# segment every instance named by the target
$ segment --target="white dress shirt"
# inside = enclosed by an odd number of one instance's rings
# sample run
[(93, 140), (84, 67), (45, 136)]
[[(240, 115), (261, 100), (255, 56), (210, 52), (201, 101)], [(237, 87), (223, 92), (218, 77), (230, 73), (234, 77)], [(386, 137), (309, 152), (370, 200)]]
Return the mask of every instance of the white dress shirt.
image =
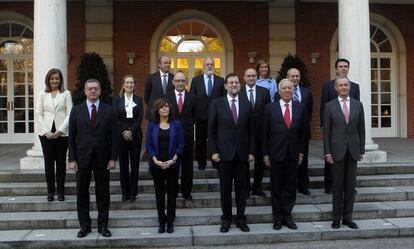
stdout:
[(178, 106), (179, 96), (180, 92), (182, 96), (181, 95), (182, 99), (182, 104), (184, 105), (185, 92), (184, 90), (181, 92), (176, 91), (178, 90), (174, 90), (177, 104)]
[[(350, 99), (349, 95), (346, 99), (346, 102), (345, 100), (348, 110), (349, 115), (350, 113)], [(342, 111), (343, 113), (343, 98), (342, 98), (338, 96), (338, 100)]]
[(94, 103), (93, 103), (88, 100), (86, 100), (86, 103), (88, 107), (89, 116), (91, 119), (92, 111), (92, 104), (95, 104), (96, 108), (96, 113), (98, 113), (99, 106), (100, 102), (99, 99)]
[(239, 100), (238, 95), (234, 98), (228, 95), (227, 96), (227, 97), (230, 109), (231, 111), (231, 106), (233, 98), (234, 99), (236, 100), (235, 103), (237, 113), (237, 117), (239, 117)]
[[(207, 96), (208, 94), (208, 79), (209, 79), (207, 74), (203, 74), (205, 86)], [(210, 75), (210, 76), (212, 84), (212, 89), (214, 86), (214, 74)]]
[(252, 86), (254, 87), (249, 87), (246, 83), (246, 92), (248, 100), (251, 102), (250, 97), (250, 89), (253, 89), (253, 100), (255, 104), (256, 102), (256, 85)]

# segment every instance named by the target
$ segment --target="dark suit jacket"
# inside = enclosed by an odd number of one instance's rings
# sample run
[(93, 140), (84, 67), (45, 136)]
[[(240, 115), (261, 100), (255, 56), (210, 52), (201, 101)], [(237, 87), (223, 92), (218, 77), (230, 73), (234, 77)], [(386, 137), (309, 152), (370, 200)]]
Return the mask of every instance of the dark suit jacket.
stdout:
[[(168, 152), (168, 157), (170, 161), (174, 157), (174, 153), (178, 155), (178, 159), (172, 168), (179, 169), (181, 162), (180, 158), (183, 152), (184, 144), (184, 135), (182, 126), (179, 121), (171, 121), (170, 124), (170, 136)], [(152, 157), (154, 156), (158, 157), (160, 153), (159, 150), (159, 136), (158, 138), (159, 130), (159, 123), (149, 122), (146, 135), (146, 147), (149, 157), (150, 157), (149, 164), (152, 167), (158, 167), (153, 163)]]
[(263, 119), (262, 147), (263, 155), (268, 155), (271, 161), (278, 162), (283, 161), (287, 155), (288, 151), (291, 159), (296, 161), (299, 157), (299, 153), (304, 153), (305, 149), (307, 128), (308, 121), (307, 120), (307, 115), (302, 104), (296, 101), (292, 101), (292, 115), (290, 128), (287, 127), (284, 121), (282, 110), (279, 101), (274, 102), (266, 105), (264, 111)]
[[(144, 101), (147, 106), (146, 115), (147, 120), (152, 120), (152, 104), (154, 100), (160, 98), (164, 96), (164, 94), (162, 86), (161, 75), (159, 71), (158, 71), (150, 75), (149, 76), (145, 82), (144, 91)], [(172, 83), (174, 76), (173, 74), (169, 73), (168, 78), (167, 93), (174, 90), (174, 87)]]
[(112, 107), (106, 104), (101, 101), (97, 113), (96, 127), (92, 129), (91, 122), (86, 102), (80, 104), (72, 108), (69, 123), (69, 161), (76, 161), (79, 168), (87, 168), (91, 160), (92, 152), (95, 152), (97, 163), (97, 167), (106, 168), (109, 160), (117, 160), (117, 152), (118, 130), (115, 113)]
[[(255, 104), (253, 110), (253, 122), (255, 134), (255, 139), (261, 140), (262, 138), (261, 133), (262, 135), (263, 119), (263, 114), (264, 108), (266, 104), (270, 103), (270, 94), (268, 89), (256, 85), (256, 93)], [(246, 91), (246, 87), (245, 85), (241, 87), (241, 89), (239, 95), (240, 98), (246, 101), (249, 101)]]
[(194, 123), (196, 120), (196, 97), (192, 94), (188, 92), (185, 92), (185, 96), (183, 102), (182, 112), (179, 114), (178, 106), (175, 94), (175, 90), (166, 94), (166, 96), (169, 100), (172, 105), (172, 110), (174, 111), (174, 115), (175, 119), (180, 121), (182, 125), (184, 130), (185, 144), (193, 144), (194, 138)]
[[(320, 119), (321, 127), (323, 127), (323, 118), (324, 108), (326, 104), (332, 100), (337, 98), (338, 94), (335, 88), (335, 80), (330, 80), (326, 82), (325, 82), (322, 88), (321, 94), (320, 111)], [(360, 100), (360, 91), (359, 86), (357, 83), (351, 82), (351, 86), (349, 95), (350, 97), (355, 99)]]
[(324, 112), (324, 155), (331, 154), (335, 162), (342, 160), (345, 155), (348, 146), (352, 158), (356, 161), (360, 160), (360, 155), (365, 153), (365, 134), (364, 111), (362, 103), (354, 98), (350, 98), (350, 111), (348, 124), (347, 125), (338, 99), (332, 100), (326, 104)]
[(213, 87), (212, 92), (210, 96), (207, 96), (207, 90), (205, 86), (204, 74), (193, 78), (191, 83), (190, 92), (195, 95), (199, 96), (197, 106), (197, 112), (199, 115), (199, 121), (207, 121), (208, 117), (208, 112), (211, 101), (215, 99), (226, 95), (226, 91), (224, 87), (224, 79), (214, 74)]
[(234, 124), (232, 115), (226, 95), (215, 100), (211, 103), (209, 112), (208, 123), (208, 150), (210, 155), (218, 153), (222, 161), (231, 161), (237, 155), (240, 160), (247, 162), (249, 154), (254, 154), (254, 134), (252, 112), (250, 102), (243, 100), (239, 98), (239, 112), (237, 125)]
[(133, 109), (133, 117), (129, 121), (126, 117), (125, 102), (125, 97), (120, 97), (118, 96), (113, 98), (112, 108), (114, 108), (118, 126), (119, 130), (119, 134), (126, 130), (131, 130), (134, 137), (142, 138), (142, 134), (141, 125), (143, 118), (143, 103), (142, 99), (138, 96), (134, 95), (133, 98), (133, 102), (137, 105)]

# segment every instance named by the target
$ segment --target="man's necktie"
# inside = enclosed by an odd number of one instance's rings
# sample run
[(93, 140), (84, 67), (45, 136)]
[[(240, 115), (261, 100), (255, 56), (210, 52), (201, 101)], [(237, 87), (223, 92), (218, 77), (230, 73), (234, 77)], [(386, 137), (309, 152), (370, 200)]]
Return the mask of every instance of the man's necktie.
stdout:
[(345, 120), (348, 125), (349, 119), (349, 110), (346, 104), (347, 99), (346, 101), (346, 99), (342, 99), (343, 104), (343, 108), (342, 108)]
[(249, 99), (253, 109), (254, 109), (255, 101), (254, 100), (253, 89), (249, 89), (249, 93), (250, 91), (249, 95)]
[(91, 107), (92, 107), (91, 116), (91, 120), (92, 128), (95, 128), (96, 126), (96, 119), (97, 115), (96, 108), (95, 104), (92, 104)]
[(287, 127), (290, 128), (290, 115), (289, 104), (287, 103), (285, 103), (285, 107), (286, 107), (284, 114), (284, 120)]
[(163, 75), (162, 86), (164, 94), (166, 93), (167, 89), (167, 83), (168, 85), (166, 78), (167, 75), (165, 74)]
[(182, 93), (177, 94), (179, 95), (178, 102), (178, 108), (180, 114), (182, 112), (183, 102), (182, 97)]
[(211, 75), (209, 75), (208, 78), (208, 84), (207, 82), (208, 87), (207, 92), (208, 96), (210, 96), (212, 91), (212, 84)]
[(298, 91), (298, 88), (296, 87), (294, 87), (294, 93), (293, 100), (297, 101), (301, 101), (299, 99)]
[(237, 125), (237, 111), (235, 103), (237, 101), (234, 99), (231, 100), (232, 104), (231, 102), (231, 107), (232, 117), (235, 125)]

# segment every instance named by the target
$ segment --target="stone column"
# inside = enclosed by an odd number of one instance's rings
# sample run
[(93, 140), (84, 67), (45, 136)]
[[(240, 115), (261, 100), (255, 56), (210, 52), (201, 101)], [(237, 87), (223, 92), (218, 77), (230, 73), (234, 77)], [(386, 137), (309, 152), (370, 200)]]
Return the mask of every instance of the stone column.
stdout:
[(366, 154), (363, 162), (386, 162), (386, 151), (378, 151), (379, 147), (372, 139), (371, 130), (371, 78), (370, 55), (370, 31), (369, 4), (369, 0), (338, 0), (338, 35), (339, 57), (348, 59), (350, 62), (350, 70), (348, 76), (351, 80), (357, 82), (360, 87), (360, 99), (364, 106), (366, 134)]
[[(44, 90), (44, 83), (45, 77), (49, 69), (54, 68), (58, 68), (62, 71), (66, 89), (67, 87), (67, 16), (66, 12), (67, 0), (34, 0), (34, 60), (33, 64), (34, 82), (34, 105), (36, 108), (39, 92)], [(37, 121), (35, 116), (34, 145), (31, 149), (27, 151), (27, 157), (20, 159), (20, 169), (40, 169), (44, 168), (43, 156), (39, 139), (37, 133)]]

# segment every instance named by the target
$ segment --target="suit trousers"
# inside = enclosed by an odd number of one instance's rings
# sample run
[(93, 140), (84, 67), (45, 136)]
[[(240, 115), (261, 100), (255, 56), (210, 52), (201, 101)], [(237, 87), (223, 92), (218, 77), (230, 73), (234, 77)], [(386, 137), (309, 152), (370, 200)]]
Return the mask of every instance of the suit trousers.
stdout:
[(78, 169), (76, 173), (77, 193), (77, 203), (78, 219), (81, 227), (87, 226), (91, 226), (91, 219), (89, 214), (90, 208), (90, 197), (89, 190), (91, 178), (92, 171), (93, 171), (95, 183), (95, 192), (98, 214), (98, 228), (107, 226), (109, 216), (110, 196), (109, 176), (109, 172), (107, 169), (107, 165), (97, 165), (96, 160), (97, 153), (93, 152), (91, 157), (91, 161), (87, 167), (83, 167)]
[(309, 138), (306, 143), (305, 148), (304, 155), (302, 163), (298, 166), (297, 181), (297, 186), (299, 190), (309, 189), (309, 179), (308, 164), (309, 144)]
[[(161, 225), (165, 224), (165, 222), (169, 223), (173, 223), (175, 219), (176, 207), (176, 200), (178, 193), (179, 189), (178, 178), (179, 170), (171, 168), (167, 169), (162, 169), (157, 166), (150, 166), (149, 170), (150, 170), (153, 178), (156, 198), (156, 203), (158, 216), (158, 220)], [(167, 193), (167, 214), (165, 214), (165, 193)]]
[[(263, 161), (263, 156), (261, 150), (261, 140), (256, 139), (255, 144), (255, 152), (254, 157), (255, 155), (254, 168), (254, 172), (253, 179), (254, 177), (253, 183), (251, 187), (251, 190), (255, 191), (260, 190), (262, 190), (262, 183), (264, 172), (264, 171), (266, 167)], [(247, 182), (248, 190), (249, 192), (250, 184), (250, 170), (248, 166), (247, 173)]]
[(287, 217), (291, 217), (291, 213), (296, 200), (296, 188), (297, 170), (298, 160), (292, 160), (290, 156), (286, 155), (283, 161), (276, 162), (271, 160), (270, 174), (271, 192), (272, 212), (274, 221), (280, 221)]
[(340, 221), (341, 217), (345, 220), (352, 220), (352, 215), (355, 198), (356, 175), (357, 167), (357, 163), (352, 157), (348, 149), (343, 159), (339, 161), (335, 161), (333, 165), (329, 165), (332, 167), (333, 199), (333, 211), (332, 216), (334, 221)]
[(237, 211), (236, 221), (243, 223), (246, 219), (245, 214), (247, 193), (246, 172), (247, 174), (248, 163), (244, 161), (240, 161), (236, 154), (232, 161), (221, 162), (218, 166), (218, 169), (220, 181), (220, 193), (222, 213), (223, 213), (221, 219), (223, 221), (231, 222), (232, 218), (232, 188), (233, 180), (234, 178), (235, 191), (235, 195)]
[(127, 141), (121, 137), (118, 144), (118, 148), (120, 171), (120, 181), (122, 193), (122, 196), (128, 197), (129, 196), (136, 196), (138, 192), (139, 167), (140, 163), (140, 158), (142, 138), (138, 137), (134, 137), (132, 141)]
[(181, 192), (183, 197), (188, 196), (191, 194), (193, 183), (193, 143), (194, 145), (193, 139), (188, 140), (187, 138), (184, 148), (183, 153), (181, 160)]
[[(56, 139), (48, 139), (44, 136), (39, 136), (41, 144), (44, 157), (45, 172), (46, 180), (47, 184), (48, 194), (55, 194), (55, 178), (56, 180), (57, 192), (59, 194), (64, 195), (64, 190), (66, 170), (66, 157), (68, 146), (68, 137), (60, 137)], [(56, 163), (56, 178), (55, 177), (55, 161)]]
[(195, 149), (196, 151), (196, 161), (197, 161), (199, 165), (204, 166), (207, 164), (207, 133), (208, 121), (203, 121), (205, 122), (196, 122), (195, 126), (196, 132), (195, 131), (196, 143)]
[(332, 165), (330, 164), (325, 161), (324, 168), (324, 184), (325, 190), (329, 190), (332, 189)]

